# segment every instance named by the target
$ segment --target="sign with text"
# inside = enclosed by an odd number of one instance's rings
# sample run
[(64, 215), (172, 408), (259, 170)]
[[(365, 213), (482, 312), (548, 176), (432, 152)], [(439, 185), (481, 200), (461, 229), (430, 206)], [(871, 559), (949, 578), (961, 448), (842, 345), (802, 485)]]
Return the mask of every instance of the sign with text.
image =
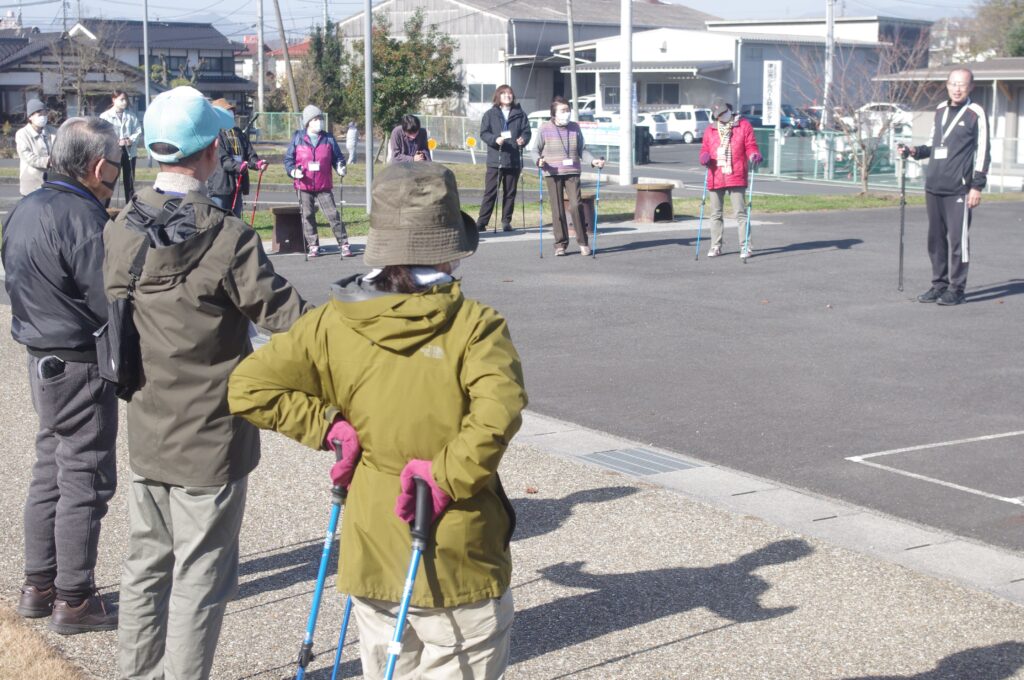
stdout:
[(771, 127), (778, 127), (781, 121), (780, 117), (782, 70), (782, 61), (764, 61), (763, 66), (763, 93), (762, 100), (763, 104), (762, 119), (762, 124)]

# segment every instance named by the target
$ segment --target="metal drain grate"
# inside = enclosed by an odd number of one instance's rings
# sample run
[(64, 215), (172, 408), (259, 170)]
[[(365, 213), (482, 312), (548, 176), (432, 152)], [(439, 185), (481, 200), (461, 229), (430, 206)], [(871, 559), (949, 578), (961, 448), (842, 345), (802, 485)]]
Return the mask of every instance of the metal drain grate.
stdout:
[(699, 466), (683, 461), (676, 457), (641, 448), (629, 448), (597, 452), (583, 455), (579, 457), (608, 469), (634, 476), (643, 476), (690, 469)]

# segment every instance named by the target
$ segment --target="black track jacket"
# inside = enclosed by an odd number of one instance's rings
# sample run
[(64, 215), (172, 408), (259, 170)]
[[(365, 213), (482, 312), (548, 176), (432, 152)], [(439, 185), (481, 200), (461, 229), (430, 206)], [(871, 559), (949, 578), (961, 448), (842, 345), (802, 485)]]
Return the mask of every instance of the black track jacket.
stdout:
[[(981, 189), (985, 187), (991, 158), (989, 141), (988, 122), (981, 106), (968, 99), (960, 107), (951, 106), (948, 100), (940, 104), (936, 110), (931, 137), (932, 144), (915, 147), (915, 155), (917, 159), (931, 158), (926, 170), (925, 190), (929, 193), (940, 195), (961, 195), (972, 189)], [(936, 149), (946, 148), (946, 158), (936, 158)]]

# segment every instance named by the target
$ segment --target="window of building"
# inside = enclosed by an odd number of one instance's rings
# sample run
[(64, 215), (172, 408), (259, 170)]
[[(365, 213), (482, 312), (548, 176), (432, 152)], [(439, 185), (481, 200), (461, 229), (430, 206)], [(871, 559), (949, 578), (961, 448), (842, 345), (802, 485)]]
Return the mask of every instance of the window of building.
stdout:
[(499, 84), (468, 84), (468, 99), (469, 103), (490, 103), (493, 98), (494, 92), (497, 88)]
[(605, 108), (618, 108), (620, 105), (620, 88), (617, 86), (605, 86), (604, 88), (603, 103)]
[(657, 83), (649, 83), (646, 87), (646, 96), (645, 103), (649, 105), (679, 105), (679, 84)]

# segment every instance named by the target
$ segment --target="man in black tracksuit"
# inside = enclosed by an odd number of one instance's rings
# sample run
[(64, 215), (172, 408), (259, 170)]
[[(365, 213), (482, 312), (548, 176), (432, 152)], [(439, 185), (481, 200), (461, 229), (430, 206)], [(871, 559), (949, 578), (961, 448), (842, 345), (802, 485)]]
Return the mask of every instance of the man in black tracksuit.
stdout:
[(115, 629), (119, 616), (98, 597), (94, 580), (100, 525), (116, 486), (117, 405), (114, 386), (99, 377), (94, 334), (108, 319), (102, 272), (104, 253), (102, 234), (108, 218), (106, 210), (121, 169), (122, 153), (115, 127), (99, 118), (70, 118), (60, 127), (52, 146), (49, 173), (43, 187), (22, 199), (10, 212), (3, 229), (2, 258), (12, 313), (11, 336), (27, 348), (30, 391), (40, 424), (34, 445), (36, 454), (24, 514), (26, 576), (16, 611), (26, 618), (51, 617), (49, 628), (62, 635)]
[(971, 101), (969, 95), (973, 85), (973, 73), (966, 68), (957, 68), (950, 73), (946, 85), (949, 99), (937, 106), (930, 145), (900, 148), (901, 152), (919, 159), (931, 158), (926, 170), (926, 202), (929, 221), (928, 249), (933, 271), (932, 287), (917, 298), (921, 302), (936, 302), (940, 305), (957, 305), (964, 301), (969, 259), (968, 234), (972, 209), (980, 204), (982, 190), (985, 186), (990, 162), (989, 134), (986, 116), (981, 106)]

